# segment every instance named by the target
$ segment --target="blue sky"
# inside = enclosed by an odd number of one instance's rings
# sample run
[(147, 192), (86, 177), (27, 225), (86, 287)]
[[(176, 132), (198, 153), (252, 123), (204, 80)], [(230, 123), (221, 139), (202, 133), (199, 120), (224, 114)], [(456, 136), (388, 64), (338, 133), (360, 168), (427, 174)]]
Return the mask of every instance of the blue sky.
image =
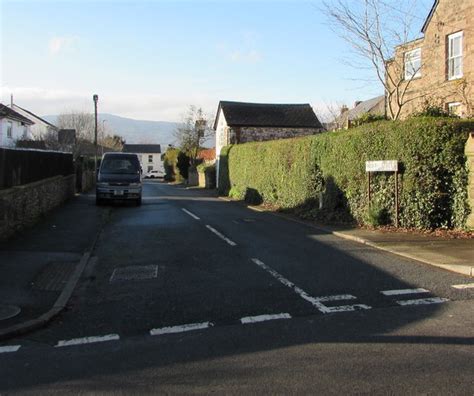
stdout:
[[(176, 121), (189, 104), (201, 106), (212, 115), (220, 100), (237, 100), (259, 102), (280, 102), (311, 103), (316, 111), (324, 111), (326, 104), (343, 103), (350, 105), (356, 100), (362, 100), (384, 93), (380, 84), (353, 80), (367, 72), (358, 71), (342, 62), (348, 51), (347, 44), (337, 37), (328, 25), (319, 1), (106, 1), (21, 1), (1, 0), (1, 57), (0, 82), (2, 103), (8, 102), (12, 91), (18, 104), (40, 114), (57, 114), (65, 111), (90, 109), (92, 93), (98, 93), (100, 111), (140, 119)], [(419, 29), (432, 4), (432, 0), (418, 0), (415, 27)]]

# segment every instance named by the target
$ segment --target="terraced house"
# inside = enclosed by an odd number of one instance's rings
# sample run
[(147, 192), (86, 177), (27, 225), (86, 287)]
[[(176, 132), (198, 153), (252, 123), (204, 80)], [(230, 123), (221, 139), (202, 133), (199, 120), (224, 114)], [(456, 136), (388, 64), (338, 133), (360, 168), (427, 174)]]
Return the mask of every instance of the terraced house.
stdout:
[(391, 89), (399, 89), (401, 100), (397, 100), (397, 95), (393, 95), (387, 106), (391, 106), (392, 114), (399, 114), (400, 119), (421, 110), (428, 105), (440, 107), (449, 112), (464, 117), (473, 116), (474, 94), (472, 84), (474, 77), (474, 62), (473, 58), (474, 44), (474, 27), (472, 23), (474, 16), (474, 0), (436, 0), (433, 5), (422, 27), (423, 37), (396, 47), (394, 59), (389, 62), (389, 70), (402, 74), (403, 79), (397, 88), (393, 82), (387, 81)]

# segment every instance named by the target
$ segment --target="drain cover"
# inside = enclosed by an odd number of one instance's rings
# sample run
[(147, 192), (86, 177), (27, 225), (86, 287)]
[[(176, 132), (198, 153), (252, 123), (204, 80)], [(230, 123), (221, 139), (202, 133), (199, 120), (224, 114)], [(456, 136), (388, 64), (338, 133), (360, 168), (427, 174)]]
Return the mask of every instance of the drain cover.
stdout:
[(141, 280), (152, 279), (157, 277), (158, 269), (158, 265), (148, 265), (146, 266), (133, 266), (116, 268), (113, 273), (110, 279), (110, 282), (119, 281), (137, 280)]
[(19, 307), (10, 305), (0, 305), (0, 320), (5, 320), (13, 317), (17, 315), (22, 311)]

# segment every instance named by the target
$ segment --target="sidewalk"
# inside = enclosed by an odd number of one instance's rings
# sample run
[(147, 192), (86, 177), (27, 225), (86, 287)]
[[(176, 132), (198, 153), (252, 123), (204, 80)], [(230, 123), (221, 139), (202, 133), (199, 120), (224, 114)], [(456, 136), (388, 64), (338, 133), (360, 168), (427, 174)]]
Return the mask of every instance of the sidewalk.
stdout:
[(88, 259), (88, 254), (100, 229), (106, 209), (96, 207), (94, 197), (82, 195), (76, 197), (50, 213), (32, 228), (18, 234), (7, 241), (0, 243), (0, 339), (27, 331), (46, 323), (64, 308)]

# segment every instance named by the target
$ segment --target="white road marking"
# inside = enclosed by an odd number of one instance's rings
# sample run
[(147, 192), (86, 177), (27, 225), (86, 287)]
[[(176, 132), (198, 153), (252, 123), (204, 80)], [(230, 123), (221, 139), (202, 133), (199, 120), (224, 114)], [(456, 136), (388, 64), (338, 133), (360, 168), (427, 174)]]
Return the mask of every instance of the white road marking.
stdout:
[(320, 297), (318, 297), (314, 298), (318, 301), (325, 302), (330, 301), (334, 301), (347, 300), (356, 299), (358, 298), (354, 296), (349, 294), (345, 294), (347, 295), (336, 295)]
[(240, 319), (241, 323), (243, 324), (247, 324), (260, 322), (272, 320), (287, 319), (291, 319), (291, 315), (287, 313), (282, 313), (280, 314), (276, 314), (264, 315), (254, 316), (244, 317)]
[(63, 340), (59, 341), (55, 347), (61, 347), (79, 345), (94, 343), (111, 341), (115, 341), (120, 339), (119, 335), (115, 334), (108, 334), (110, 335), (98, 336), (93, 336), (89, 337), (77, 338), (69, 340)]
[(230, 245), (232, 246), (236, 246), (236, 243), (229, 239), (221, 233), (209, 225), (206, 225), (207, 228), (216, 235), (220, 238), (222, 239)]
[(449, 301), (447, 298), (434, 297), (432, 298), (417, 299), (407, 300), (402, 300), (396, 301), (399, 305), (403, 306), (412, 305), (419, 305), (436, 304), (443, 303)]
[(209, 322), (202, 322), (204, 323), (199, 323), (187, 324), (176, 326), (167, 327), (155, 329), (150, 329), (150, 335), (154, 336), (158, 335), (178, 333), (203, 329), (205, 329), (213, 326), (213, 323)]
[(191, 212), (184, 208), (182, 208), (182, 212), (183, 211), (187, 214), (193, 218), (197, 220), (200, 220), (200, 218)]
[(10, 346), (6, 346), (0, 347), (0, 353), (9, 353), (18, 351), (21, 347), (21, 345), (8, 345)]
[(387, 296), (398, 295), (414, 294), (421, 293), (429, 293), (429, 290), (428, 290), (421, 288), (417, 288), (413, 289), (407, 289), (389, 290), (379, 292)]
[(474, 283), (470, 283), (468, 284), (462, 284), (456, 285), (452, 285), (453, 288), (460, 289), (465, 289), (474, 288)]
[[(252, 261), (260, 267), (272, 275), (276, 279), (281, 283), (291, 289), (302, 298), (310, 303), (322, 313), (330, 313), (337, 312), (352, 311), (356, 309), (371, 309), (371, 307), (363, 304), (357, 304), (353, 306), (328, 307), (321, 302), (324, 301), (332, 301), (325, 299), (332, 297), (341, 297), (339, 296), (317, 297), (316, 298), (311, 296), (303, 290), (274, 270), (265, 264), (257, 258), (252, 258)], [(355, 298), (354, 296), (348, 295), (344, 295), (345, 297), (349, 296), (349, 299)]]

